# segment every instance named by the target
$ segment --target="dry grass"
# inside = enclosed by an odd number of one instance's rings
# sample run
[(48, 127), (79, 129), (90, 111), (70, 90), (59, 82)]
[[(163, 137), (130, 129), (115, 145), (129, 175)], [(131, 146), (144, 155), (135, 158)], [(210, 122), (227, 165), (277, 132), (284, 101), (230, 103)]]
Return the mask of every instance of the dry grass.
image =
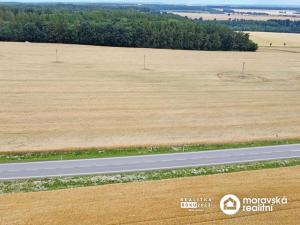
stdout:
[(284, 43), (286, 43), (287, 50), (289, 50), (289, 47), (293, 47), (293, 48), (297, 47), (299, 48), (294, 50), (299, 52), (300, 48), (300, 34), (282, 33), (262, 32), (247, 32), (249, 33), (252, 40), (259, 44), (259, 46), (269, 46), (271, 42), (272, 44), (272, 46), (275, 47), (284, 47)]
[[(17, 43), (7, 43), (1, 42), (0, 47), (0, 151), (46, 150), (79, 148), (99, 146), (105, 147), (191, 143), (208, 143), (272, 139), (276, 138), (276, 133), (281, 139), (300, 138), (300, 69), (300, 62), (296, 53), (280, 51), (272, 52), (261, 51), (256, 53), (238, 52), (222, 52), (186, 51), (120, 48), (68, 45)], [(143, 55), (147, 54), (147, 70), (143, 69)], [(59, 51), (59, 63), (55, 62), (55, 48)], [(241, 74), (242, 62), (246, 62), (245, 74)]]
[[(31, 224), (37, 225), (58, 224), (70, 225), (81, 224), (90, 225), (99, 224), (103, 225), (110, 224), (143, 224), (152, 225), (196, 224), (268, 224), (272, 225), (295, 224), (299, 219), (300, 198), (299, 183), (300, 166), (287, 168), (265, 170), (199, 177), (137, 183), (109, 185), (48, 192), (29, 193), (6, 195), (0, 195), (0, 224), (16, 225)], [(239, 197), (265, 197), (286, 196), (288, 200), (288, 205), (276, 205), (273, 212), (265, 213), (249, 213), (241, 212), (234, 216), (225, 216), (219, 209), (219, 201), (222, 196), (229, 193), (235, 194)], [(179, 202), (181, 197), (208, 197), (212, 198), (212, 209), (198, 212), (189, 212), (180, 208)]]
[(286, 20), (288, 19), (294, 21), (299, 21), (300, 19), (300, 15), (255, 15), (238, 13), (224, 14), (218, 14), (210, 13), (202, 12), (204, 13), (198, 12), (169, 12), (171, 13), (192, 19), (197, 19), (202, 18), (205, 20), (220, 20), (239, 19), (250, 20), (265, 21), (273, 19), (280, 20)]

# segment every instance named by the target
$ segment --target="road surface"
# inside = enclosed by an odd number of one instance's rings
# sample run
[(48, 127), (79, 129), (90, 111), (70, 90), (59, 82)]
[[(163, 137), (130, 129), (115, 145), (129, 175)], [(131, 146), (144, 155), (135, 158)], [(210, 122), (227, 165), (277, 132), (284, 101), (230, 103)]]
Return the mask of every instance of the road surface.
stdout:
[(293, 158), (300, 158), (300, 144), (296, 144), (294, 145), (288, 145), (246, 148), (195, 152), (179, 153), (137, 156), (106, 158), (90, 159), (72, 160), (50, 161), (36, 162), (0, 164), (0, 180), (19, 179), (43, 177), (68, 176), (95, 174), (103, 174), (153, 170), (202, 166), (240, 163), (258, 161)]

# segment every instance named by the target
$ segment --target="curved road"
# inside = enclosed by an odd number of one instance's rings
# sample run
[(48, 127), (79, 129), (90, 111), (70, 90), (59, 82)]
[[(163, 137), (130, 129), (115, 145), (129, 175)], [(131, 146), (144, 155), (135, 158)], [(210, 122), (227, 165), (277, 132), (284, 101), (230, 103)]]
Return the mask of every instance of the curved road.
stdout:
[(154, 170), (174, 168), (180, 168), (212, 165), (229, 164), (279, 159), (296, 158), (300, 158), (300, 144), (293, 145), (287, 145), (260, 147), (208, 151), (166, 154), (124, 157), (104, 158), (90, 159), (72, 160), (50, 161), (37, 162), (0, 164), (0, 180), (19, 179), (42, 177), (69, 176), (79, 175), (98, 174), (120, 173), (124, 172)]

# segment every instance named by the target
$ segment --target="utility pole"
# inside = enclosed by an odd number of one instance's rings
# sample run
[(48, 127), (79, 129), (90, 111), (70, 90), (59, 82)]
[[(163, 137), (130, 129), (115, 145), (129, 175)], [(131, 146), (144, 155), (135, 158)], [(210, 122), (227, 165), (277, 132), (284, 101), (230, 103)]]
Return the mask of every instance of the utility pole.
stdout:
[(243, 75), (245, 71), (245, 66), (246, 62), (243, 62), (242, 73)]
[(58, 61), (58, 49), (56, 47), (56, 64)]

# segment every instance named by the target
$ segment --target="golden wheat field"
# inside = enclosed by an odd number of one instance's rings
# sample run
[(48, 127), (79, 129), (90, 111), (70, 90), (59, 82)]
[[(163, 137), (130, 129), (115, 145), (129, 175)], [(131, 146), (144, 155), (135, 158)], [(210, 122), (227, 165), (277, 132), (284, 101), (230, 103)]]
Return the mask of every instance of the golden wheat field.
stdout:
[[(300, 137), (300, 62), (299, 47), (275, 48), (263, 48), (256, 52), (216, 52), (120, 48), (54, 44), (12, 43), (0, 42), (0, 151), (26, 151), (72, 149), (92, 147), (142, 146), (153, 145), (167, 145), (201, 143), (232, 142), (278, 138), (283, 139)], [(300, 40), (292, 36), (296, 46)], [(245, 70), (242, 74), (243, 62), (245, 62)], [(56, 48), (59, 55), (56, 60)], [(144, 69), (144, 55), (146, 64)]]
[[(200, 224), (204, 225), (217, 224), (240, 224), (244, 225), (249, 224), (279, 225), (286, 224), (295, 224), (299, 219), (300, 197), (299, 189), (300, 167), (295, 167), (246, 172), (214, 175), (201, 177), (185, 178), (125, 184), (119, 184), (45, 192), (0, 195), (0, 224), (7, 225), (62, 225), (74, 225), (78, 224), (93, 225), (97, 224), (106, 225), (120, 224), (159, 225)], [(257, 198), (287, 197), (288, 201), (287, 205), (275, 205), (272, 212), (240, 212), (233, 216), (227, 216), (220, 211), (219, 204), (220, 198), (229, 193), (237, 195), (240, 199), (244, 197)], [(180, 208), (180, 199), (185, 198), (211, 198), (212, 207), (201, 211), (190, 211)]]
[(171, 11), (173, 12), (168, 12), (170, 13), (178, 15), (183, 17), (187, 17), (191, 19), (198, 19), (202, 18), (204, 20), (227, 20), (231, 19), (232, 20), (236, 19), (243, 20), (254, 20), (258, 21), (277, 20), (285, 20), (298, 21), (300, 20), (300, 16), (299, 14), (293, 15), (260, 15), (246, 14), (240, 13), (220, 14), (216, 13), (198, 12), (177, 12)]

